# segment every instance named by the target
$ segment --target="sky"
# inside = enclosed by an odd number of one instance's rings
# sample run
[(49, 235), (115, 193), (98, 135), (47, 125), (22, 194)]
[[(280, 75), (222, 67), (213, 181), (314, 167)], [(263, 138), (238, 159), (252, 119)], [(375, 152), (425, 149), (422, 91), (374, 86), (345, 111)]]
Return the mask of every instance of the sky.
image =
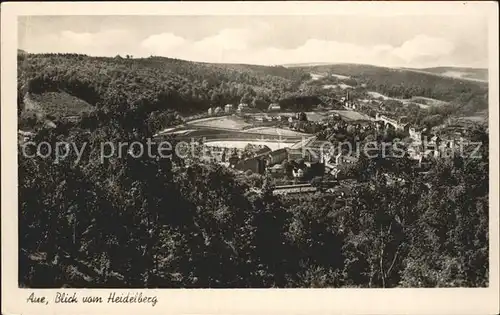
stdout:
[(488, 30), (486, 17), (475, 15), (457, 15), (437, 16), (423, 15), (386, 17), (351, 15), (326, 15), (322, 16), (31, 16), (19, 17), (18, 32), (18, 47), (31, 53), (59, 52), (88, 54), (94, 56), (124, 56), (128, 54), (137, 57), (161, 56), (196, 61), (228, 63), (243, 63), (269, 65), (303, 63), (356, 63), (395, 67), (412, 67), (417, 68), (441, 66), (488, 67)]

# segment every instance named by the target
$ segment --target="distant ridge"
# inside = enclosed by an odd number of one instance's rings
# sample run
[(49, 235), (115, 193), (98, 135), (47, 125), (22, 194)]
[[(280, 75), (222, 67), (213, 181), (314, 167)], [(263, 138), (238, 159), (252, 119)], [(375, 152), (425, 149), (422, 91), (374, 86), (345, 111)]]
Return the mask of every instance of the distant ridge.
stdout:
[(283, 67), (308, 67), (315, 66), (328, 65), (332, 65), (336, 63), (322, 62), (316, 62), (314, 63), (296, 63), (286, 64), (282, 64)]
[(420, 68), (400, 68), (402, 69), (412, 71), (425, 73), (454, 78), (459, 79), (476, 81), (487, 82), (488, 80), (488, 69), (482, 68), (455, 67), (447, 66), (440, 66), (442, 67)]

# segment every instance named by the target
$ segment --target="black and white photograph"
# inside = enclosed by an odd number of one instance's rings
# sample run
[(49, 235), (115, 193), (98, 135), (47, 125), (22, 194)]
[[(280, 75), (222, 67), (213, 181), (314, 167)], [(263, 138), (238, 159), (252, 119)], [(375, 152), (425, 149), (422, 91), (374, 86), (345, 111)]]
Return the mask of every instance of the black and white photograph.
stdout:
[[(19, 289), (128, 289), (138, 293), (115, 292), (103, 297), (103, 303), (139, 301), (150, 307), (158, 303), (157, 297), (139, 289), (324, 289), (487, 288), (498, 285), (498, 263), (490, 263), (492, 206), (498, 242), (498, 186), (492, 191), (491, 176), (498, 180), (498, 160), (491, 160), (492, 149), (498, 154), (498, 120), (498, 99), (491, 105), (491, 92), (498, 96), (498, 69), (492, 69), (491, 38), (491, 13), (499, 8), (487, 3), (456, 12), (443, 10), (411, 11), (395, 15), (368, 13), (339, 14), (335, 10), (314, 14), (263, 13), (257, 14), (167, 14), (114, 14), (82, 12), (17, 15), (16, 71), (8, 75), (17, 80), (17, 104), (1, 104), (17, 110), (16, 143), (14, 163), (6, 167), (18, 174), (12, 180), (14, 195), (3, 197), (16, 199), (16, 234), (8, 237), (17, 244), (16, 268), (11, 271)], [(55, 303), (83, 302), (72, 294), (58, 293)], [(36, 293), (22, 298), (34, 303), (39, 299)], [(497, 87), (492, 87), (492, 70)]]

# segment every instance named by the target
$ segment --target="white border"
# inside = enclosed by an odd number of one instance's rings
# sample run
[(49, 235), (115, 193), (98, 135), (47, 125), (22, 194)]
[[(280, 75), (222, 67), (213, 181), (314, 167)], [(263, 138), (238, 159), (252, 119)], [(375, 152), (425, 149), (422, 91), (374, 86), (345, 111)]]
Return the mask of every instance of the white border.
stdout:
[[(105, 314), (135, 314), (140, 311), (155, 314), (261, 314), (265, 313), (280, 314), (345, 314), (498, 314), (500, 310), (499, 301), (499, 267), (498, 164), (499, 158), (498, 113), (498, 7), (495, 2), (370, 2), (318, 2), (307, 1), (303, 2), (166, 2), (162, 3), (144, 2), (114, 3), (107, 2), (23, 3), (3, 3), (1, 9), (2, 48), (1, 134), (2, 154), (1, 158), (2, 242), (2, 314), (90, 314), (94, 313)], [(290, 290), (278, 289), (229, 289), (201, 289), (123, 290), (128, 291), (142, 291), (147, 295), (156, 294), (159, 300), (157, 306), (128, 304), (74, 305), (51, 304), (47, 306), (27, 304), (26, 299), (32, 291), (52, 298), (58, 290), (46, 289), (42, 290), (18, 289), (17, 282), (17, 153), (16, 74), (17, 34), (17, 16), (22, 15), (328, 15), (348, 14), (385, 16), (404, 15), (462, 15), (481, 14), (489, 17), (489, 54), (490, 185), (490, 287), (481, 289), (295, 289)], [(70, 293), (77, 291), (105, 297), (113, 290), (65, 290)]]

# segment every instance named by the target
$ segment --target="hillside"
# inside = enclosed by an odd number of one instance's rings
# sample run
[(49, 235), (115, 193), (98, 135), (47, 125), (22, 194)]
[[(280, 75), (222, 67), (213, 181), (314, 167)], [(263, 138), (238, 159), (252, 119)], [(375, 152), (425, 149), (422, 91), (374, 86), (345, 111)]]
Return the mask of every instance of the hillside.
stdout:
[(484, 81), (488, 81), (488, 69), (480, 68), (475, 68), (453, 67), (434, 67), (432, 68), (412, 69), (410, 70), (415, 70), (446, 76), (455, 78), (466, 79)]
[(458, 78), (454, 78), (436, 74), (418, 71), (356, 64), (335, 64), (297, 68), (307, 72), (328, 74), (328, 83), (317, 79), (314, 84), (332, 84), (336, 79), (333, 75), (341, 75), (350, 77), (349, 81), (343, 80), (343, 82), (351, 85), (362, 86), (369, 91), (374, 91), (390, 97), (408, 99), (416, 96), (421, 97), (425, 97), (448, 102), (452, 102), (466, 112), (474, 112), (484, 110), (488, 108), (488, 86), (487, 82), (476, 81)]
[(20, 109), (24, 108), (24, 96), (28, 93), (42, 102), (47, 114), (57, 119), (95, 110), (114, 113), (125, 111), (140, 112), (141, 117), (154, 116), (158, 121), (155, 126), (165, 127), (161, 113), (176, 112), (185, 115), (205, 113), (208, 108), (228, 104), (248, 103), (252, 107), (263, 110), (271, 103), (279, 103), (283, 109), (310, 111), (316, 104), (331, 105), (349, 90), (352, 97), (365, 98), (368, 92), (381, 93), (389, 98), (406, 99), (421, 97), (450, 103), (464, 115), (470, 115), (487, 109), (488, 83), (452, 78), (434, 74), (401, 69), (394, 69), (367, 65), (351, 64), (321, 65), (302, 67), (264, 66), (240, 64), (213, 64), (152, 56), (148, 58), (96, 57), (74, 54), (30, 54), (18, 53), (18, 100)]
[(100, 109), (104, 108), (111, 111), (127, 109), (126, 107), (142, 107), (148, 111), (163, 110), (174, 110), (181, 113), (190, 114), (204, 111), (212, 106), (222, 106), (228, 103), (246, 102), (256, 107), (267, 107), (269, 103), (296, 96), (308, 96), (309, 91), (304, 90), (297, 94), (298, 87), (303, 80), (309, 78), (309, 74), (297, 69), (287, 69), (283, 67), (270, 67), (247, 65), (232, 65), (200, 63), (160, 57), (141, 58), (141, 59), (93, 57), (74, 54), (18, 54), (18, 99), (21, 106), (26, 92), (34, 94), (63, 91)]
[[(479, 287), (488, 287), (488, 135), (483, 128), (472, 129), (465, 137), (481, 145), (479, 158), (466, 160), (458, 158), (436, 161), (425, 174), (418, 173), (407, 158), (385, 160), (383, 152), (390, 130), (348, 128), (342, 121), (323, 129), (333, 144), (363, 138), (366, 142), (375, 140), (380, 148), (374, 160), (362, 157), (348, 168), (354, 178), (334, 183), (339, 189), (298, 196), (274, 195), (276, 184), (292, 177), (284, 173), (277, 178), (237, 170), (205, 159), (205, 150), (190, 140), (189, 152), (179, 152), (179, 140), (165, 135), (165, 142), (150, 141), (155, 130), (184, 123), (178, 114), (205, 113), (206, 107), (245, 100), (257, 107), (275, 99), (285, 108), (307, 107), (322, 102), (332, 104), (335, 95), (328, 89), (321, 88), (323, 78), (311, 81), (305, 70), (243, 65), (206, 64), (156, 57), (143, 59), (90, 57), (82, 55), (27, 55), (19, 54), (18, 100), (20, 104), (20, 129), (34, 133), (20, 133), (18, 139), (18, 286), (25, 288), (268, 288), (324, 288)], [(231, 120), (232, 133), (279, 136), (283, 131), (273, 126), (249, 127), (245, 120)], [(423, 111), (393, 100), (395, 110), (408, 110), (404, 115), (426, 123), (427, 117), (436, 120), (438, 107)], [(368, 74), (351, 76), (353, 92), (366, 93), (370, 90), (357, 83), (373, 81), (372, 85), (395, 81), (390, 77)], [(229, 127), (226, 118), (190, 120), (185, 129)], [(306, 162), (289, 154), (280, 165), (286, 172)], [(339, 114), (344, 121), (364, 119), (356, 110), (324, 111)], [(43, 118), (63, 118), (82, 115), (80, 120), (50, 124)], [(452, 97), (467, 99), (468, 88), (450, 90)], [(46, 144), (50, 152), (34, 145), (24, 145), (27, 137), (36, 144)], [(168, 157), (164, 144), (170, 144), (176, 151)], [(326, 141), (306, 142), (327, 149)], [(314, 120), (321, 114), (307, 112), (307, 119)], [(330, 182), (330, 175), (324, 174), (325, 181), (315, 181), (315, 185)], [(403, 87), (393, 93), (408, 92), (408, 87)], [(43, 123), (51, 128), (31, 128)], [(287, 130), (287, 136), (303, 136)], [(136, 144), (145, 150), (137, 155)], [(59, 144), (71, 144), (67, 151)]]
[(93, 111), (95, 108), (86, 102), (63, 91), (56, 92), (46, 92), (39, 94), (26, 94), (24, 98), (25, 109), (41, 114), (48, 117), (52, 117), (56, 119), (72, 117), (81, 115), (84, 113), (88, 113)]

